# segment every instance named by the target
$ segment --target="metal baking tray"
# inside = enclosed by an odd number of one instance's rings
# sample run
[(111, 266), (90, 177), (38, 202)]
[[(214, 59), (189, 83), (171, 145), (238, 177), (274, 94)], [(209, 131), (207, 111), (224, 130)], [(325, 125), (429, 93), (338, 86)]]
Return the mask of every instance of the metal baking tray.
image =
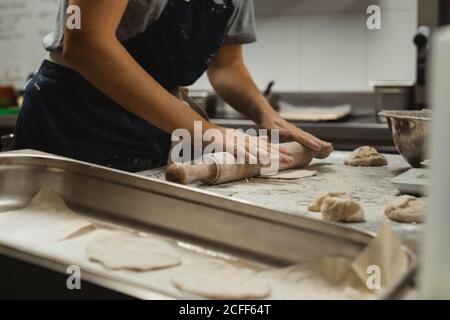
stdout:
[(426, 195), (427, 189), (429, 184), (430, 174), (429, 169), (411, 169), (406, 172), (402, 174), (391, 180), (392, 184), (403, 193), (407, 194), (418, 195)]
[[(266, 209), (244, 201), (239, 201), (191, 188), (60, 157), (31, 151), (0, 153), (0, 212), (25, 206), (41, 187), (46, 186), (63, 196), (73, 210), (96, 219), (145, 232), (154, 233), (213, 251), (272, 266), (284, 266), (331, 256), (356, 257), (375, 235), (358, 231), (344, 226)], [(179, 298), (157, 288), (150, 290), (133, 283), (127, 283), (109, 278), (107, 273), (95, 273), (83, 272), (83, 280), (133, 297), (154, 299), (165, 298)], [(0, 244), (0, 254), (64, 274), (67, 266), (63, 261), (52, 260)], [(406, 288), (415, 269), (416, 260), (413, 253), (404, 248), (410, 259), (410, 272), (393, 287), (384, 298), (389, 298)]]

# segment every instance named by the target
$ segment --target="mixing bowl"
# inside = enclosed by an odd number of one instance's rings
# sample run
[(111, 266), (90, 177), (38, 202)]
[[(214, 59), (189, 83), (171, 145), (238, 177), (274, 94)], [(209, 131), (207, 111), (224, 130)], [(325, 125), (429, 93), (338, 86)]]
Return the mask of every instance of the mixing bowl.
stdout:
[(379, 113), (380, 116), (386, 117), (391, 132), (392, 132), (394, 144), (399, 152), (411, 166), (416, 168), (421, 167), (421, 163), (427, 159), (427, 147), (429, 132), (429, 126), (431, 119), (431, 110), (426, 109), (419, 111), (395, 111), (385, 110)]

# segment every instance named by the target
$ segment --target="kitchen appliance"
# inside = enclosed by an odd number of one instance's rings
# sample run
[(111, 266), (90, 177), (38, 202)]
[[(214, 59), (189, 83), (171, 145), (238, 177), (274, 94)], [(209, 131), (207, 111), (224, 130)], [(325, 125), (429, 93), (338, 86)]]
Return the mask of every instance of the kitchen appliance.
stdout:
[(1, 136), (1, 150), (2, 152), (9, 151), (13, 150), (14, 146), (14, 141), (15, 135), (13, 134), (9, 134)]
[(218, 99), (216, 95), (207, 91), (203, 90), (185, 90), (184, 96), (191, 100), (202, 109), (201, 114), (205, 114), (206, 118), (214, 117), (216, 110), (217, 101)]
[(273, 88), (275, 84), (275, 81), (271, 81), (267, 86), (263, 94), (266, 98), (274, 110), (279, 111), (280, 109), (280, 95), (273, 92)]
[(378, 121), (382, 123), (386, 123), (386, 118), (382, 116), (379, 116), (379, 113), (384, 110), (406, 110), (411, 109), (411, 106), (414, 105), (415, 97), (414, 83), (410, 81), (374, 81), (369, 84), (374, 88), (375, 94), (375, 109)]
[(420, 26), (418, 31), (414, 38), (414, 43), (417, 48), (417, 67), (416, 74), (415, 97), (414, 96), (415, 104), (415, 109), (421, 110), (420, 109), (428, 108), (428, 104), (426, 100), (426, 74), (428, 51), (429, 45), (430, 29), (426, 26)]

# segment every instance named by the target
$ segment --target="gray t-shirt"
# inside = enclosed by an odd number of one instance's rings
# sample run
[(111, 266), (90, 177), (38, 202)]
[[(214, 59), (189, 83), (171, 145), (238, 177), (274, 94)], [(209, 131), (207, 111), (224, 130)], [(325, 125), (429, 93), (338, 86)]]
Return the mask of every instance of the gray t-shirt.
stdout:
[[(125, 41), (143, 32), (150, 26), (157, 21), (165, 8), (169, 0), (128, 0), (130, 1), (117, 31), (117, 36), (120, 41)], [(235, 11), (230, 21), (227, 35), (225, 41), (226, 44), (239, 44), (250, 43), (256, 41), (255, 22), (254, 9), (253, 0), (233, 0), (235, 7)], [(60, 51), (63, 46), (63, 38), (68, 0), (60, 0), (56, 27), (55, 31), (46, 36), (43, 40), (43, 44), (46, 50), (51, 51)], [(223, 3), (223, 0), (213, 0), (219, 3)]]

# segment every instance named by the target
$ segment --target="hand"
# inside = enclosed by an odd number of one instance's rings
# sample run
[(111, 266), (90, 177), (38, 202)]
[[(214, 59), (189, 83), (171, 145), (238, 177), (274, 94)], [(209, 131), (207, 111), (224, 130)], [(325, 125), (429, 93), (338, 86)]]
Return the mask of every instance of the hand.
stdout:
[(296, 126), (283, 119), (277, 114), (274, 114), (264, 117), (260, 124), (261, 127), (269, 130), (278, 129), (279, 131), (281, 141), (296, 141), (314, 152), (314, 157), (319, 159), (323, 159), (327, 158), (334, 149), (332, 144), (328, 142), (323, 141), (308, 133), (300, 129)]
[[(267, 136), (260, 137), (250, 136), (239, 130), (224, 128), (218, 129), (221, 131), (224, 138), (224, 150), (233, 154), (236, 158), (241, 157), (245, 157), (245, 163), (255, 164), (259, 163), (265, 165), (274, 161), (285, 163), (289, 163), (295, 160), (287, 149), (282, 147), (279, 145), (271, 144), (268, 140)], [(233, 134), (234, 139), (226, 139), (227, 135)]]

